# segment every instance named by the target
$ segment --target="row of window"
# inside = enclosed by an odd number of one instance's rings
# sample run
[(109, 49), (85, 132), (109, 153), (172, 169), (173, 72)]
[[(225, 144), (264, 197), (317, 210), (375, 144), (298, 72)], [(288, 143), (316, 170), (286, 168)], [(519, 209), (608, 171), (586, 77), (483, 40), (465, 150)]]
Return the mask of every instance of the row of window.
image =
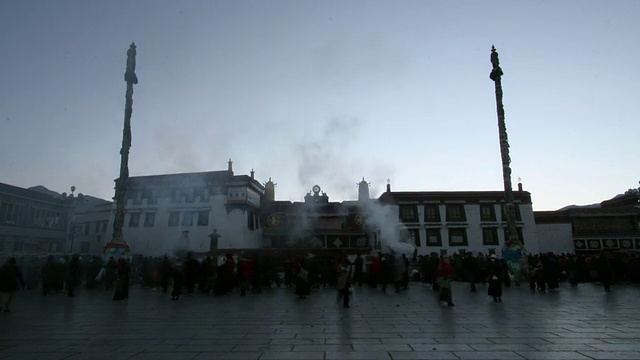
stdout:
[(28, 208), (28, 215), (27, 212), (27, 206), (3, 202), (0, 207), (0, 223), (14, 225), (26, 225), (35, 227), (63, 229), (65, 227), (64, 220), (64, 213), (57, 211), (48, 209), (36, 208)]
[(82, 224), (78, 224), (76, 227), (76, 232), (80, 231), (81, 228), (84, 227), (84, 235), (87, 236), (89, 235), (93, 224), (94, 226), (94, 231), (95, 233), (106, 232), (108, 224), (108, 221), (98, 221), (94, 222), (89, 222)]
[[(448, 228), (448, 242), (449, 246), (468, 246), (467, 228)], [(486, 227), (482, 229), (482, 244), (487, 246), (496, 245), (500, 245), (498, 235), (499, 227)], [(442, 240), (442, 229), (438, 228), (434, 228), (430, 229), (426, 229), (426, 240), (425, 245), (428, 247), (438, 247), (443, 245)], [(419, 230), (410, 228), (409, 233), (416, 247), (422, 246), (422, 243)], [(517, 230), (519, 240), (524, 244), (524, 239), (522, 229), (520, 226)], [(507, 239), (507, 230), (504, 228), (504, 238)]]
[[(185, 226), (194, 226), (194, 222), (198, 226), (209, 226), (209, 210), (205, 211), (173, 211), (169, 212), (168, 225), (170, 227), (176, 227), (180, 225)], [(155, 212), (146, 212), (144, 213), (130, 213), (128, 225), (130, 227), (139, 227), (141, 218), (144, 215), (143, 227), (151, 227), (155, 226)]]
[[(467, 220), (465, 209), (465, 204), (446, 204), (446, 222), (463, 222)], [(410, 204), (412, 205), (399, 205), (399, 217), (404, 222), (419, 222), (418, 205)], [(441, 222), (440, 208), (440, 204), (425, 204), (424, 222), (437, 223)], [(481, 221), (497, 221), (496, 217), (495, 204), (479, 204)], [(519, 206), (516, 204), (516, 219), (521, 222), (521, 215)], [(500, 205), (501, 209), (501, 218), (506, 219), (504, 205)]]
[(201, 202), (208, 202), (210, 196), (225, 195), (225, 189), (221, 187), (210, 187), (212, 188), (178, 189), (178, 188), (154, 190), (147, 189), (137, 190), (128, 190), (126, 196), (126, 200), (131, 200), (134, 205), (140, 205), (145, 198), (148, 204), (156, 204), (159, 197), (160, 198), (168, 198), (173, 203), (179, 203), (183, 198), (186, 203), (194, 203), (198, 197)]

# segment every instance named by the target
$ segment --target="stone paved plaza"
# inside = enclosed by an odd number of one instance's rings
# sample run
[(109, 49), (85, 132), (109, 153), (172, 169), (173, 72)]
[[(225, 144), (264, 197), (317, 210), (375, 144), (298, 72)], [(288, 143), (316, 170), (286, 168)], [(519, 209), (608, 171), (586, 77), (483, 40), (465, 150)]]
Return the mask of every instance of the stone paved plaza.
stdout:
[(397, 294), (357, 288), (351, 309), (343, 309), (336, 304), (334, 290), (321, 289), (306, 300), (299, 300), (287, 289), (275, 289), (259, 295), (214, 297), (196, 295), (171, 302), (166, 295), (150, 289), (141, 290), (133, 287), (129, 301), (112, 302), (109, 293), (80, 291), (77, 297), (69, 298), (61, 294), (44, 298), (36, 292), (20, 292), (11, 313), (0, 315), (0, 359), (245, 359), (249, 360), (286, 359), (553, 359), (640, 359), (640, 287), (616, 286), (609, 295), (599, 285), (585, 284), (572, 288), (564, 283), (556, 294), (530, 293), (527, 287), (507, 289), (502, 304), (493, 303), (486, 295), (486, 288), (480, 286), (478, 293), (470, 293), (465, 284), (454, 284), (454, 308), (439, 308), (433, 293), (423, 283), (413, 283), (408, 291)]

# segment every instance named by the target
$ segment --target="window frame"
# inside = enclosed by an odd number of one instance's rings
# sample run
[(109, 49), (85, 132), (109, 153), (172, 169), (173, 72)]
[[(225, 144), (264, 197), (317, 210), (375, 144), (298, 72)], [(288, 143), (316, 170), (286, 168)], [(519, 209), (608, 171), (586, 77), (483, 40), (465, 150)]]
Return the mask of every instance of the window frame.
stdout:
[[(440, 228), (426, 228), (426, 233), (425, 246), (430, 247), (442, 247), (442, 229)], [(437, 234), (438, 243), (431, 243), (429, 242), (430, 238), (430, 233), (433, 234)]]
[[(441, 223), (440, 204), (424, 204), (424, 222), (427, 223)], [(429, 217), (430, 209), (435, 210), (434, 213), (435, 216), (433, 218)]]
[[(446, 204), (446, 221), (449, 222), (466, 222), (467, 220), (465, 208), (465, 204)], [(458, 218), (454, 218), (453, 215), (453, 209), (457, 209), (455, 208), (460, 208), (461, 212), (460, 213), (461, 216)]]
[[(449, 246), (452, 247), (468, 246), (468, 239), (467, 228), (449, 228), (448, 230), (448, 234)], [(458, 232), (456, 231), (462, 231), (462, 235), (463, 239), (462, 243), (453, 243), (452, 238), (453, 240), (454, 232)]]

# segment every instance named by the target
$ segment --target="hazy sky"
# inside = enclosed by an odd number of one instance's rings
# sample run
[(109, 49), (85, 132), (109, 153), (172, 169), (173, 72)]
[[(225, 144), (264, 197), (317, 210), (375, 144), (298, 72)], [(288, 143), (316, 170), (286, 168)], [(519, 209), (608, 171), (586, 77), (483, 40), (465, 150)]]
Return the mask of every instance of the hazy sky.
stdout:
[(596, 203), (639, 185), (638, 136), (640, 129), (640, 1), (202, 1), (48, 1), (8, 0), (0, 2), (0, 182), (26, 187), (41, 184), (61, 193), (74, 184), (79, 192), (105, 198), (113, 197), (113, 180), (118, 176), (124, 111), (126, 49), (133, 40), (138, 45), (137, 72), (140, 83), (135, 87), (130, 166), (131, 175), (142, 175), (227, 169), (227, 160), (232, 157), (236, 174), (248, 174), (253, 167), (260, 182), (274, 178), (277, 198), (299, 200), (317, 183), (336, 201), (357, 198), (356, 184), (363, 176), (372, 183), (372, 195), (379, 196), (389, 178), (394, 191), (503, 190), (494, 89), (489, 77), (491, 44), (498, 48), (503, 71), (504, 102), (511, 149), (514, 189), (519, 176), (532, 196), (535, 210), (557, 209), (566, 205)]

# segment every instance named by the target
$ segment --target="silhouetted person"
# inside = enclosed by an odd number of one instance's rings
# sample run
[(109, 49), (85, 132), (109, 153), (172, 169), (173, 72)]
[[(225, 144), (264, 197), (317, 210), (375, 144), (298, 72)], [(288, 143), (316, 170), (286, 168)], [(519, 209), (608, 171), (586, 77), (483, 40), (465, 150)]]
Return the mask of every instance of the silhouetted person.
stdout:
[(118, 260), (116, 274), (116, 286), (114, 295), (113, 300), (123, 300), (128, 298), (129, 287), (130, 267), (128, 261), (122, 258)]
[(168, 257), (168, 256), (165, 255), (160, 266), (160, 272), (159, 270), (161, 284), (164, 293), (168, 293), (168, 289), (169, 281), (172, 275), (172, 270), (171, 263)]
[(68, 270), (67, 277), (67, 293), (69, 297), (75, 297), (74, 291), (76, 287), (80, 284), (82, 272), (82, 266), (80, 262), (79, 254), (74, 254), (71, 259), (68, 265), (67, 272)]
[(55, 260), (53, 256), (49, 256), (46, 262), (43, 266), (41, 271), (42, 285), (43, 286), (42, 295), (47, 296), (51, 291), (55, 289), (56, 284), (56, 265)]
[(9, 312), (11, 303), (15, 293), (17, 290), (25, 288), (25, 284), (21, 270), (17, 265), (15, 258), (9, 258), (1, 268), (0, 266), (0, 310), (4, 312)]
[(603, 281), (604, 288), (606, 292), (611, 292), (611, 286), (613, 282), (614, 276), (614, 268), (611, 260), (608, 255), (604, 254), (598, 259), (598, 270), (602, 283)]
[(353, 278), (353, 282), (354, 284), (358, 284), (358, 286), (362, 286), (363, 280), (363, 271), (364, 261), (361, 255), (362, 254), (358, 254), (353, 264), (354, 266)]
[(183, 269), (181, 264), (176, 264), (172, 272), (173, 282), (173, 286), (171, 295), (172, 297), (171, 301), (177, 301), (182, 293), (182, 289), (184, 285), (184, 274)]
[(118, 266), (113, 256), (111, 256), (109, 260), (105, 266), (104, 280), (105, 282), (105, 290), (108, 290), (113, 286)]
[(503, 279), (504, 273), (502, 265), (497, 259), (496, 255), (492, 254), (490, 258), (491, 262), (488, 269), (489, 275), (489, 280), (488, 295), (492, 297), (494, 302), (501, 302), (502, 292)]

